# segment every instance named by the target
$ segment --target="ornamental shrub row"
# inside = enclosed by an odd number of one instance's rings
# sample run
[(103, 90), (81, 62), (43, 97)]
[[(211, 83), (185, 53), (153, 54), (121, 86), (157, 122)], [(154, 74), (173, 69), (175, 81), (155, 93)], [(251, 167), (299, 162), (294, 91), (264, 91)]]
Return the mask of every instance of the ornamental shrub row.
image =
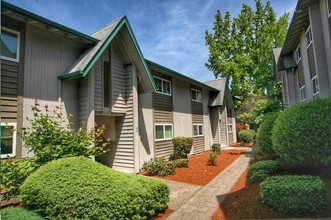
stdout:
[(260, 192), (263, 200), (267, 205), (276, 210), (283, 212), (288, 212), (296, 214), (304, 214), (317, 213), (324, 210), (328, 204), (327, 195), (327, 191), (326, 187), (323, 182), (319, 177), (307, 176), (276, 176), (272, 177), (269, 177), (259, 185), (262, 187)]
[(28, 177), (21, 187), (21, 202), (24, 207), (35, 211), (48, 219), (146, 219), (167, 207), (169, 199), (169, 189), (167, 185), (157, 180), (148, 178), (140, 175), (129, 174), (113, 170), (88, 158), (82, 157), (72, 157), (56, 160), (48, 163), (40, 168)]

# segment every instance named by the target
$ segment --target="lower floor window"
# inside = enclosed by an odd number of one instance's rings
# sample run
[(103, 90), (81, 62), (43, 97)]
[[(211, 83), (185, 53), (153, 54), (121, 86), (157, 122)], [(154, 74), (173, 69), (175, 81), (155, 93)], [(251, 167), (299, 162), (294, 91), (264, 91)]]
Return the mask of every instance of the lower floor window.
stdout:
[(16, 133), (15, 131), (16, 127), (16, 123), (1, 123), (1, 147), (1, 158), (6, 158), (7, 156), (11, 156), (11, 157), (15, 156), (16, 152)]
[(173, 136), (173, 128), (172, 124), (158, 124), (154, 126), (156, 127), (155, 128), (156, 140), (164, 140), (171, 139)]
[(193, 132), (194, 136), (202, 136), (203, 134), (203, 125), (201, 124), (194, 124), (193, 127)]
[(319, 86), (317, 78), (317, 76), (316, 76), (312, 78), (313, 91), (313, 95), (315, 95), (319, 93)]
[(232, 124), (228, 124), (227, 126), (228, 130), (228, 133), (232, 133), (233, 131), (233, 125)]
[(305, 86), (303, 86), (299, 89), (300, 95), (300, 97), (301, 101), (305, 101), (306, 99), (306, 93)]

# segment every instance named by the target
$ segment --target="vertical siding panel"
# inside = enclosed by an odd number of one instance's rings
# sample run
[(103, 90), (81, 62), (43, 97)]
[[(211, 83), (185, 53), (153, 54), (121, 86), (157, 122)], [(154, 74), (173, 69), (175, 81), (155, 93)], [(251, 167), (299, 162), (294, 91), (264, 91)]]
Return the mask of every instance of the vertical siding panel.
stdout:
[[(202, 102), (197, 102), (193, 101), (191, 102), (192, 116), (192, 120), (193, 124), (199, 124), (203, 124), (203, 111)], [(203, 136), (201, 137), (193, 137), (193, 153), (195, 154), (203, 152), (205, 147), (204, 144), (204, 138)], [(192, 124), (192, 127), (193, 129), (193, 125)], [(204, 126), (203, 129), (205, 130)]]
[(316, 67), (314, 53), (314, 49), (313, 42), (307, 49), (308, 57), (309, 69), (311, 78), (314, 78), (312, 77), (316, 76)]
[(220, 142), (222, 146), (224, 146), (228, 145), (227, 140), (227, 136), (226, 119), (226, 110), (227, 109), (223, 108), (221, 110), (220, 128), (220, 140), (221, 138)]
[(88, 78), (86, 77), (84, 78), (82, 78), (79, 84), (79, 87), (78, 92), (79, 90), (78, 97), (78, 107), (79, 111), (78, 112), (78, 116), (79, 126), (82, 127), (86, 127), (87, 120), (88, 116)]
[(103, 83), (102, 65), (101, 59), (99, 59), (95, 65), (94, 67), (95, 77), (95, 111), (100, 111), (100, 113), (103, 109), (103, 86), (102, 81)]

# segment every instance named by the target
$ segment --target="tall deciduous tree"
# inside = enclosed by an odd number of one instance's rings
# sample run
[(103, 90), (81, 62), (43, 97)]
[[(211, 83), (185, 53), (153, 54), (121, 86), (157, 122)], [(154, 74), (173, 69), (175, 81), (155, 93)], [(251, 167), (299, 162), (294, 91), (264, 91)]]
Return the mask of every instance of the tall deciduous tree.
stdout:
[(273, 68), (273, 59), (272, 50), (273, 48), (282, 46), (287, 31), (289, 14), (285, 13), (277, 19), (276, 15), (269, 1), (264, 5), (260, 0), (255, 0), (255, 12), (249, 5), (243, 4), (242, 9), (237, 17), (231, 18), (229, 11), (222, 16), (220, 10), (216, 12), (214, 26), (212, 32), (206, 31), (206, 44), (209, 48), (209, 58), (206, 67), (214, 73), (215, 77), (228, 77), (233, 96), (236, 97), (235, 102), (236, 107), (239, 108), (250, 92), (266, 98), (280, 98), (281, 90), (280, 84), (276, 81)]

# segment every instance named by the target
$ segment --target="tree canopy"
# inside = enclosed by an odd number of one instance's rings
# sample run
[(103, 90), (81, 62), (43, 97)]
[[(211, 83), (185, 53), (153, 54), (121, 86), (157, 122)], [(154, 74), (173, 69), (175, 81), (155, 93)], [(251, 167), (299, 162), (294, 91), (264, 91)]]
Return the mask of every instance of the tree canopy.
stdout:
[(214, 73), (215, 77), (227, 77), (232, 94), (235, 98), (235, 107), (240, 107), (250, 93), (253, 93), (268, 98), (280, 98), (281, 90), (280, 83), (276, 81), (273, 66), (273, 58), (272, 49), (278, 47), (282, 46), (287, 32), (289, 14), (285, 13), (278, 18), (269, 1), (264, 4), (259, 0), (255, 0), (255, 12), (248, 4), (243, 4), (242, 8), (237, 17), (232, 18), (229, 11), (225, 12), (224, 17), (218, 9), (215, 18), (213, 32), (206, 31), (206, 44), (209, 48), (209, 58), (206, 67)]

